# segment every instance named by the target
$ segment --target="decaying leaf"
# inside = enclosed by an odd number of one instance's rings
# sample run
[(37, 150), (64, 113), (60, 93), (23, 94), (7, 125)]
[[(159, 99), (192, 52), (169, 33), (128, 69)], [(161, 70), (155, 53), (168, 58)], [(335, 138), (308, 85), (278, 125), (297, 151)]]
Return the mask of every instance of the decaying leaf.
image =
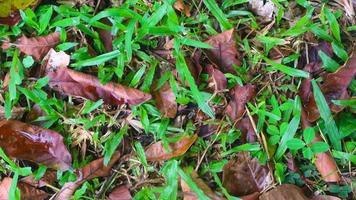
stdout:
[[(25, 108), (17, 107), (13, 107), (11, 111), (11, 119), (18, 119), (22, 118), (22, 117), (26, 110)], [(5, 111), (3, 106), (0, 106), (0, 120), (5, 119)]]
[(273, 3), (269, 0), (265, 1), (261, 0), (249, 0), (249, 4), (251, 8), (252, 11), (259, 16), (260, 16), (262, 21), (271, 21), (273, 18), (273, 14), (276, 13), (277, 9)]
[(227, 190), (231, 194), (235, 196), (240, 196), (249, 195), (253, 193), (262, 191), (266, 188), (272, 183), (273, 179), (272, 174), (269, 170), (268, 167), (260, 165), (260, 164), (257, 158), (252, 158), (247, 152), (241, 152), (237, 154), (236, 159), (230, 161), (224, 166), (223, 171), (223, 185)]
[[(223, 198), (215, 194), (211, 189), (204, 181), (204, 180), (200, 178), (198, 174), (194, 171), (192, 171), (192, 172), (190, 175), (195, 184), (211, 199), (214, 200), (223, 200), (226, 198)], [(184, 200), (199, 200), (198, 196), (193, 192), (191, 190), (186, 182), (181, 179), (180, 182), (182, 190), (184, 193)]]
[(319, 196), (315, 196), (310, 200), (342, 200), (339, 198), (334, 196), (324, 195), (317, 195)]
[[(331, 110), (333, 112), (337, 113), (341, 111), (344, 107), (333, 104), (332, 100), (344, 99), (348, 99), (349, 97), (347, 90), (348, 86), (354, 78), (356, 74), (356, 53), (354, 53), (347, 62), (335, 72), (328, 74), (323, 78), (324, 82), (320, 86), (320, 87)], [(303, 104), (303, 106), (307, 115), (307, 119), (312, 122), (316, 121), (320, 117), (319, 113), (314, 97), (311, 87), (311, 79), (305, 79), (302, 83), (299, 93)]]
[(194, 136), (186, 136), (182, 137), (179, 141), (173, 143), (169, 143), (168, 145), (170, 149), (165, 149), (165, 147), (162, 141), (157, 142), (148, 146), (146, 150), (145, 151), (146, 157), (148, 161), (159, 161), (168, 160), (174, 157), (177, 157), (183, 155), (191, 146), (195, 141), (197, 139), (197, 135), (192, 135)]
[[(329, 152), (322, 152), (324, 153), (319, 153), (315, 155), (315, 159), (316, 158), (314, 163), (317, 169), (323, 178), (324, 182), (338, 182), (341, 180), (336, 163), (334, 159)], [(311, 126), (310, 122), (305, 118), (307, 118), (305, 113), (303, 109), (302, 112), (302, 128), (305, 129)], [(318, 132), (316, 134), (315, 132), (315, 137), (312, 143), (320, 141), (324, 141), (323, 140)]]
[(27, 184), (37, 188), (40, 188), (45, 186), (49, 184), (53, 184), (57, 179), (56, 171), (51, 170), (47, 170), (43, 176), (38, 180), (37, 181), (33, 175), (27, 176), (21, 179), (20, 181)]
[(217, 92), (223, 90), (227, 88), (227, 80), (225, 76), (220, 70), (216, 69), (211, 65), (207, 65), (206, 68), (206, 70), (209, 75), (209, 81), (208, 79), (209, 84), (208, 87), (213, 89), (213, 91)]
[[(26, 183), (20, 181), (20, 182), (17, 183), (17, 187), (20, 189), (21, 195), (21, 199), (32, 200), (42, 200), (46, 199), (49, 195), (46, 192), (36, 188)], [(3, 200), (8, 200), (9, 198), (9, 193), (12, 181), (12, 178), (8, 177), (5, 177), (0, 184), (0, 199)]]
[(71, 165), (71, 155), (68, 151), (63, 143), (63, 137), (58, 133), (54, 131), (47, 129), (13, 120), (5, 121), (7, 120), (0, 120), (0, 147), (3, 148), (6, 154), (17, 159), (27, 160), (42, 164), (55, 169), (67, 170)]
[(269, 191), (261, 195), (259, 199), (262, 200), (308, 200), (310, 199), (306, 197), (300, 188), (294, 185), (288, 184), (283, 184), (276, 187), (276, 188)]
[[(330, 57), (333, 57), (333, 51), (332, 47), (330, 43), (325, 41), (323, 41), (315, 45), (306, 46), (309, 48), (304, 50), (301, 57), (298, 62), (298, 66), (301, 68), (305, 67), (304, 68), (303, 70), (311, 73), (319, 72), (321, 69), (322, 61), (319, 55), (319, 51), (321, 51)], [(306, 65), (310, 64), (310, 66)]]
[(244, 86), (237, 85), (233, 88), (230, 90), (231, 99), (227, 107), (226, 108), (226, 114), (234, 121), (239, 120), (243, 115), (245, 111), (245, 107), (246, 103), (250, 101), (255, 95), (255, 86), (251, 84), (248, 84)]
[(119, 185), (121, 186), (117, 186), (110, 194), (108, 198), (108, 200), (131, 200), (132, 198), (132, 197), (128, 188), (124, 185)]
[(114, 164), (118, 161), (121, 156), (119, 152), (115, 152), (107, 166), (104, 165), (104, 158), (101, 158), (93, 161), (88, 164), (82, 168), (77, 170), (78, 178), (75, 182), (69, 182), (65, 183), (61, 190), (58, 192), (55, 199), (58, 200), (70, 199), (77, 188), (81, 186), (85, 181), (88, 181), (94, 178), (108, 176)]
[(210, 60), (216, 64), (220, 69), (222, 72), (236, 74), (236, 72), (233, 67), (233, 65), (240, 66), (241, 64), (240, 58), (240, 54), (237, 50), (234, 38), (233, 37), (234, 30), (232, 29), (222, 33), (212, 36), (206, 41), (204, 41), (214, 47), (211, 49), (207, 49), (206, 52)]
[(10, 43), (9, 41), (5, 41), (2, 45), (3, 50), (4, 49), (8, 49), (12, 46), (19, 48), (21, 52), (27, 55), (31, 55), (37, 61), (41, 61), (42, 58), (47, 54), (50, 49), (55, 47), (55, 45), (59, 43), (60, 39), (60, 35), (59, 32), (54, 32), (46, 36), (28, 38), (24, 35), (16, 40), (14, 43)]
[(189, 6), (184, 3), (184, 0), (178, 0), (174, 3), (173, 7), (177, 10), (183, 13), (187, 16), (189, 17), (191, 16), (190, 11), (190, 10)]
[(257, 136), (255, 131), (248, 116), (244, 116), (236, 125), (237, 127), (241, 132), (241, 141), (244, 143), (248, 142), (249, 143), (256, 142), (257, 140)]
[(47, 76), (50, 80), (48, 85), (53, 89), (67, 95), (80, 96), (89, 99), (93, 101), (98, 101), (99, 99), (103, 99), (105, 103), (113, 105), (119, 105), (127, 103), (127, 104), (134, 105), (142, 103), (151, 99), (151, 95), (136, 89), (127, 87), (113, 82), (110, 82), (104, 85), (102, 85), (97, 77), (87, 74), (72, 70), (64, 66), (62, 66), (68, 62), (62, 62), (62, 60), (66, 59), (63, 52), (58, 53), (53, 50), (51, 50), (46, 57), (47, 57)]
[(177, 110), (177, 105), (176, 98), (170, 86), (169, 82), (165, 82), (165, 83), (158, 91), (154, 91), (153, 96), (156, 102), (156, 104), (159, 109), (163, 115), (163, 117), (172, 118), (173, 118), (176, 116)]
[[(111, 52), (113, 49), (113, 45), (112, 40), (113, 42), (113, 37), (110, 30), (102, 29), (98, 28), (97, 30), (105, 48), (107, 52)], [(107, 25), (112, 26), (112, 23), (107, 18), (103, 18), (105, 19), (99, 20), (103, 23)]]

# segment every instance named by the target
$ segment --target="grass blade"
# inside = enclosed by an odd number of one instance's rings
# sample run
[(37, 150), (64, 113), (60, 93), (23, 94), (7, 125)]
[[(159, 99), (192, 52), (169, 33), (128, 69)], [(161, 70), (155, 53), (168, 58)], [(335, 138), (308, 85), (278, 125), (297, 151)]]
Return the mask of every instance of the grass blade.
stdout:
[(72, 64), (72, 67), (79, 68), (89, 66), (98, 65), (110, 60), (118, 56), (120, 51), (116, 50), (114, 51), (100, 55), (96, 57), (81, 61), (80, 61), (76, 63)]
[(297, 69), (290, 67), (287, 66), (279, 63), (277, 63), (265, 57), (263, 57), (264, 60), (274, 68), (290, 76), (296, 77), (300, 77), (307, 78), (309, 77), (309, 73), (302, 70)]
[(232, 28), (233, 27), (228, 20), (225, 15), (222, 11), (217, 4), (215, 0), (203, 0), (203, 1), (205, 5), (214, 16), (220, 24), (220, 25), (223, 30), (227, 30)]

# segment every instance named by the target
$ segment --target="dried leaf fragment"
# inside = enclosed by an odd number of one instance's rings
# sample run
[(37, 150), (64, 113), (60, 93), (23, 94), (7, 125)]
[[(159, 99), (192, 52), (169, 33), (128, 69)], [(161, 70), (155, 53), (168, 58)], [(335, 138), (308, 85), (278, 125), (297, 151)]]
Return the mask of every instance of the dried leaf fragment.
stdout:
[(216, 35), (212, 36), (206, 41), (205, 42), (209, 44), (215, 48), (209, 49), (207, 49), (206, 52), (209, 58), (213, 62), (219, 67), (222, 72), (236, 74), (236, 71), (234, 70), (233, 65), (240, 66), (241, 64), (240, 58), (240, 54), (237, 50), (234, 38), (233, 39), (233, 34), (234, 30), (233, 29), (226, 31)]
[(304, 200), (308, 200), (310, 199), (306, 197), (300, 188), (294, 185), (290, 184), (283, 184), (276, 187), (276, 188), (269, 191), (261, 195), (259, 199), (262, 200)]
[(146, 157), (148, 161), (159, 161), (168, 160), (174, 157), (177, 157), (183, 155), (191, 146), (195, 141), (197, 139), (197, 135), (192, 135), (194, 136), (186, 136), (182, 137), (179, 141), (173, 143), (169, 143), (168, 146), (170, 147), (170, 151), (166, 150), (162, 142), (162, 141), (157, 142), (147, 147), (145, 151)]
[(190, 11), (190, 10), (189, 6), (184, 3), (184, 0), (178, 0), (174, 3), (173, 7), (177, 10), (183, 13), (188, 17), (189, 17), (191, 16)]
[(58, 133), (54, 131), (47, 129), (13, 120), (5, 121), (7, 120), (0, 120), (0, 147), (3, 148), (6, 154), (12, 157), (19, 159), (27, 160), (42, 164), (55, 169), (67, 170), (71, 165), (71, 156), (65, 146), (63, 142), (63, 137)]
[(255, 95), (255, 86), (251, 84), (248, 84), (244, 86), (237, 85), (233, 88), (230, 90), (231, 99), (227, 107), (226, 108), (226, 114), (234, 121), (240, 119), (243, 115), (245, 111), (245, 107), (246, 103), (250, 101)]
[(10, 43), (9, 41), (5, 41), (2, 45), (3, 50), (4, 49), (8, 49), (12, 46), (19, 48), (21, 52), (27, 55), (31, 55), (37, 61), (41, 61), (42, 58), (47, 54), (50, 49), (55, 47), (55, 45), (59, 43), (60, 39), (60, 35), (59, 32), (54, 32), (46, 36), (43, 36), (28, 38), (24, 35), (17, 39), (14, 43)]
[[(46, 199), (49, 195), (49, 194), (26, 183), (20, 181), (20, 182), (17, 183), (17, 187), (20, 189), (21, 193), (21, 199), (32, 200), (42, 200)], [(8, 200), (9, 198), (9, 193), (12, 181), (12, 178), (8, 177), (5, 177), (0, 184), (0, 199), (3, 200)]]
[(206, 68), (206, 70), (209, 75), (209, 81), (208, 79), (209, 84), (208, 87), (213, 89), (213, 91), (217, 92), (223, 90), (227, 88), (227, 80), (225, 76), (220, 70), (216, 69), (211, 65), (207, 65)]
[(131, 200), (132, 198), (132, 197), (128, 188), (124, 185), (119, 185), (121, 186), (117, 186), (110, 194), (108, 198), (108, 200)]
[(177, 105), (176, 98), (168, 82), (166, 82), (158, 91), (154, 91), (153, 96), (156, 102), (156, 104), (159, 109), (163, 115), (163, 117), (172, 118), (174, 118), (176, 115), (178, 106)]

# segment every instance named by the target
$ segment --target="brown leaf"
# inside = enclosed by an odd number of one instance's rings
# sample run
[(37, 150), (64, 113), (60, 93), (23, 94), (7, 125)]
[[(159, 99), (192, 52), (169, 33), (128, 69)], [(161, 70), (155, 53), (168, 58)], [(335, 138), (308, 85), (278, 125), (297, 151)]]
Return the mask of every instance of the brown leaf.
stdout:
[(172, 143), (167, 144), (171, 148), (168, 150), (166, 150), (162, 142), (162, 141), (157, 142), (148, 146), (146, 150), (145, 151), (146, 156), (148, 161), (159, 161), (168, 160), (174, 157), (177, 157), (183, 155), (191, 146), (195, 141), (197, 139), (197, 135), (192, 135), (194, 136), (186, 136), (182, 137), (179, 141)]
[[(356, 53), (353, 54), (346, 63), (335, 72), (328, 74), (323, 78), (324, 82), (320, 86), (321, 91), (322, 91), (327, 102), (332, 112), (337, 113), (341, 111), (344, 107), (333, 104), (332, 100), (344, 99), (348, 99), (349, 97), (347, 90), (348, 86), (354, 78), (356, 74)], [(304, 108), (307, 115), (307, 119), (312, 122), (316, 121), (320, 116), (312, 91), (311, 86), (311, 79), (305, 79), (302, 83), (301, 87), (299, 91), (303, 105)]]
[(177, 110), (177, 105), (176, 98), (170, 86), (169, 82), (165, 82), (165, 83), (158, 91), (154, 91), (153, 94), (153, 96), (156, 102), (156, 104), (159, 109), (163, 115), (163, 117), (172, 118), (173, 118), (176, 116)]
[(0, 17), (0, 24), (3, 25), (13, 26), (17, 24), (21, 19), (21, 17), (19, 13), (20, 12), (16, 12), (14, 13), (10, 16), (6, 17)]
[[(18, 181), (17, 186), (20, 190), (21, 194), (21, 199), (32, 200), (42, 200), (46, 199), (49, 195), (45, 192), (34, 187), (26, 183), (20, 182), (19, 183)], [(1, 200), (5, 200), (9, 199), (9, 193), (12, 181), (12, 178), (6, 177), (5, 177), (0, 184), (0, 198)]]
[(46, 57), (47, 57), (47, 76), (50, 80), (48, 85), (53, 89), (67, 95), (79, 96), (95, 101), (103, 99), (105, 103), (113, 105), (120, 105), (126, 103), (132, 105), (140, 104), (151, 99), (151, 95), (143, 92), (134, 88), (130, 88), (113, 82), (110, 82), (104, 85), (101, 84), (97, 77), (87, 74), (82, 73), (74, 70), (69, 69), (64, 66), (67, 62), (60, 62), (64, 56), (62, 51), (58, 53), (53, 50), (51, 50)]
[(128, 188), (124, 185), (119, 185), (121, 186), (117, 186), (110, 194), (108, 198), (108, 200), (131, 200), (132, 198), (132, 197)]
[(332, 196), (326, 195), (317, 195), (319, 196), (315, 196), (310, 200), (342, 200), (340, 198)]
[(272, 174), (266, 166), (261, 166), (257, 158), (252, 158), (247, 152), (241, 152), (237, 154), (236, 159), (230, 161), (224, 166), (223, 171), (223, 185), (227, 190), (231, 194), (235, 196), (242, 196), (247, 195), (264, 190), (266, 188), (271, 184), (273, 179)]
[(50, 49), (55, 47), (55, 45), (59, 43), (60, 39), (60, 35), (59, 32), (54, 32), (46, 36), (28, 38), (24, 35), (16, 40), (16, 42), (12, 43), (8, 43), (10, 42), (6, 41), (3, 43), (2, 48), (5, 49), (9, 48), (10, 46), (14, 46), (20, 49), (21, 52), (27, 55), (31, 55), (37, 61), (41, 61), (42, 58), (47, 54)]
[[(102, 29), (99, 28), (97, 29), (101, 40), (102, 41), (105, 48), (107, 52), (111, 52), (113, 49), (113, 37), (110, 30)], [(107, 18), (103, 18), (105, 19), (100, 20), (100, 22), (110, 26), (112, 26), (112, 24)]]
[(240, 54), (237, 50), (234, 38), (233, 39), (233, 34), (234, 30), (232, 29), (213, 36), (209, 38), (210, 39), (205, 42), (209, 44), (214, 47), (211, 49), (207, 49), (206, 52), (210, 60), (216, 64), (220, 69), (222, 72), (227, 73), (231, 73), (236, 74), (236, 72), (233, 67), (233, 65), (240, 66), (241, 64), (240, 58)]
[(213, 89), (213, 91), (217, 92), (223, 90), (227, 88), (227, 80), (225, 76), (220, 70), (216, 69), (211, 65), (207, 65), (206, 68), (206, 70), (209, 75), (209, 81), (208, 79), (209, 84), (208, 87)]
[(239, 198), (243, 200), (258, 200), (260, 195), (260, 193), (258, 192), (253, 193), (248, 195), (246, 195), (239, 197)]
[(77, 188), (81, 186), (85, 181), (88, 181), (94, 178), (108, 176), (114, 164), (118, 161), (121, 156), (119, 152), (115, 152), (110, 161), (106, 167), (103, 162), (104, 158), (101, 158), (93, 161), (77, 171), (78, 175), (79, 173), (79, 178), (74, 182), (69, 182), (65, 183), (63, 187), (61, 189), (56, 196), (55, 200), (61, 200), (70, 199)]
[(245, 107), (246, 103), (250, 101), (255, 95), (255, 86), (251, 84), (248, 84), (244, 86), (241, 86), (237, 84), (235, 87), (230, 90), (231, 99), (227, 107), (226, 108), (226, 114), (234, 121), (240, 119), (243, 115), (245, 111)]
[(259, 199), (262, 200), (308, 200), (310, 199), (306, 197), (300, 188), (294, 185), (288, 184), (283, 184), (276, 187), (276, 188), (269, 191), (261, 195)]
[(249, 142), (248, 143), (256, 142), (257, 140), (257, 136), (255, 131), (248, 116), (246, 116), (242, 118), (241, 121), (238, 122), (237, 127), (241, 132), (242, 134), (241, 139), (243, 143)]
[[(11, 111), (11, 119), (21, 119), (26, 110), (25, 108), (19, 107), (13, 107)], [(5, 119), (5, 110), (3, 106), (0, 106), (0, 120)]]
[[(219, 196), (214, 193), (209, 186), (205, 183), (203, 179), (200, 178), (198, 174), (194, 171), (192, 171), (190, 175), (193, 181), (210, 199), (215, 200), (225, 200), (225, 198)], [(181, 185), (182, 190), (184, 193), (184, 200), (197, 200), (199, 199), (197, 195), (193, 192), (191, 190), (186, 182), (181, 179), (180, 183)]]
[(32, 0), (18, 1), (6, 0), (4, 1), (0, 1), (0, 24), (5, 25), (13, 26), (17, 24), (21, 19), (21, 18), (20, 14), (18, 10), (24, 10), (28, 7), (34, 7), (42, 1), (40, 0)]
[[(319, 55), (319, 51), (323, 51), (324, 53), (330, 57), (333, 57), (333, 50), (331, 44), (327, 42), (323, 41), (315, 45), (311, 46), (313, 45), (308, 46), (308, 49), (304, 50), (302, 55), (298, 62), (298, 66), (301, 68), (305, 67), (304, 68), (304, 72), (305, 71), (312, 73), (313, 73), (317, 72), (321, 70), (322, 61)], [(308, 63), (309, 65), (314, 67), (307, 67)]]
[(199, 129), (199, 131), (198, 136), (201, 137), (205, 138), (208, 137), (213, 134), (218, 130), (218, 125), (216, 124), (204, 124), (206, 125), (202, 125)]
[(188, 17), (190, 17), (191, 16), (190, 11), (190, 7), (185, 4), (183, 0), (178, 0), (174, 3), (173, 7), (175, 7), (173, 8), (183, 13)]
[(26, 183), (34, 187), (39, 188), (44, 187), (44, 186), (53, 184), (57, 179), (57, 176), (55, 171), (51, 170), (47, 170), (46, 172), (40, 180), (36, 180), (34, 176), (30, 175), (31, 176), (27, 176), (21, 179), (21, 182)]
[(27, 160), (42, 164), (55, 169), (67, 170), (71, 165), (71, 155), (68, 151), (63, 143), (63, 137), (58, 133), (54, 131), (47, 129), (13, 120), (5, 121), (7, 120), (0, 120), (0, 147), (3, 148), (6, 154), (17, 159)]

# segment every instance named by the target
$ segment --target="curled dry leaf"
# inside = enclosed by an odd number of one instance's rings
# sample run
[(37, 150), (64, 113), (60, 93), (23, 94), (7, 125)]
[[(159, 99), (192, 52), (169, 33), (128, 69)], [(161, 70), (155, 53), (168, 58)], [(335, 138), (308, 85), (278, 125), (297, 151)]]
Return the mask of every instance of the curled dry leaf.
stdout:
[[(317, 169), (323, 178), (324, 182), (339, 182), (341, 179), (340, 174), (339, 176), (338, 169), (336, 163), (334, 159), (329, 152), (322, 152), (324, 153), (319, 153), (315, 155), (315, 159), (316, 158), (314, 163)], [(305, 129), (311, 126), (310, 122), (306, 119), (306, 114), (302, 108), (302, 121), (301, 119), (302, 124), (302, 128)], [(324, 141), (323, 140), (318, 132), (316, 134), (315, 132), (315, 137), (312, 143), (320, 141)]]
[(153, 96), (156, 102), (156, 104), (159, 109), (163, 115), (163, 117), (172, 118), (173, 118), (176, 116), (177, 110), (177, 105), (176, 98), (170, 86), (169, 82), (165, 82), (165, 83), (158, 91), (154, 91)]
[(146, 150), (145, 151), (146, 157), (148, 161), (162, 161), (171, 159), (171, 158), (180, 156), (184, 154), (191, 146), (196, 140), (197, 139), (197, 135), (192, 135), (194, 136), (186, 136), (182, 137), (179, 141), (171, 143), (168, 144), (168, 145), (170, 149), (165, 149), (165, 148), (162, 141), (157, 142), (148, 146)]
[(85, 181), (88, 181), (94, 178), (108, 176), (113, 166), (120, 158), (121, 157), (119, 152), (115, 152), (110, 161), (106, 167), (103, 162), (105, 158), (101, 158), (93, 161), (88, 164), (82, 168), (77, 170), (77, 173), (79, 177), (75, 182), (68, 182), (64, 184), (64, 185), (58, 193), (55, 199), (58, 200), (70, 199), (77, 188), (81, 186)]
[(183, 13), (188, 17), (190, 17), (191, 16), (190, 11), (190, 7), (184, 3), (184, 0), (178, 0), (174, 3), (173, 7), (177, 10)]
[(209, 75), (209, 81), (208, 79), (209, 84), (208, 87), (213, 89), (213, 91), (217, 92), (223, 90), (227, 88), (227, 80), (225, 76), (220, 70), (216, 69), (211, 65), (207, 65), (206, 68), (206, 70)]
[(19, 48), (21, 52), (27, 55), (31, 55), (37, 61), (41, 61), (42, 58), (47, 54), (50, 49), (55, 47), (55, 45), (59, 43), (60, 39), (60, 35), (59, 32), (54, 32), (46, 36), (28, 38), (24, 35), (16, 40), (14, 43), (10, 43), (9, 41), (5, 41), (2, 45), (3, 50), (4, 49), (8, 49), (12, 46)]
[(235, 196), (240, 196), (249, 195), (253, 193), (262, 191), (266, 188), (272, 183), (273, 179), (272, 174), (269, 170), (267, 166), (261, 166), (257, 158), (252, 158), (249, 153), (243, 152), (239, 152), (235, 160), (230, 160), (223, 168), (223, 185), (227, 190), (231, 194)]
[[(20, 182), (17, 183), (17, 187), (20, 189), (21, 195), (21, 199), (32, 200), (42, 200), (46, 199), (49, 195), (46, 192), (36, 188), (26, 183), (20, 181)], [(3, 200), (8, 200), (9, 198), (9, 193), (12, 181), (12, 178), (6, 177), (5, 177), (0, 184), (0, 199)]]
[(234, 121), (240, 119), (243, 115), (245, 111), (245, 107), (246, 103), (250, 101), (255, 95), (255, 86), (251, 84), (248, 84), (244, 86), (237, 85), (230, 91), (231, 99), (227, 107), (226, 108), (226, 114)]
[(46, 69), (47, 71), (47, 76), (50, 80), (48, 85), (53, 89), (64, 94), (83, 97), (89, 99), (93, 101), (97, 101), (102, 98), (105, 103), (113, 105), (120, 105), (126, 103), (132, 105), (140, 104), (151, 99), (151, 95), (136, 89), (127, 87), (113, 82), (110, 82), (105, 85), (102, 85), (97, 77), (87, 74), (82, 73), (74, 70), (69, 69), (65, 66), (69, 61), (67, 63), (68, 57), (63, 51), (58, 53), (53, 50), (51, 50), (46, 57), (47, 63)]
[(283, 184), (276, 187), (276, 188), (269, 191), (261, 195), (259, 199), (262, 200), (308, 200), (310, 199), (306, 197), (300, 188), (294, 185), (290, 184)]
[[(215, 194), (211, 189), (204, 181), (204, 180), (200, 178), (198, 174), (194, 171), (190, 174), (190, 175), (195, 184), (211, 199), (214, 200), (223, 200), (226, 198), (223, 198)], [(186, 182), (181, 179), (180, 182), (182, 190), (184, 193), (184, 200), (197, 200), (199, 199), (197, 195), (193, 192), (191, 190)]]
[(17, 159), (27, 160), (42, 164), (55, 169), (67, 170), (71, 165), (71, 155), (66, 148), (63, 142), (63, 137), (58, 133), (54, 131), (47, 129), (13, 120), (5, 121), (7, 120), (0, 120), (0, 147), (3, 148), (6, 154)]
[(262, 21), (271, 21), (273, 18), (273, 14), (276, 13), (277, 9), (273, 3), (269, 0), (266, 1), (262, 0), (249, 0), (249, 5), (254, 13), (261, 17)]
[(216, 64), (220, 69), (222, 72), (227, 73), (231, 73), (236, 74), (236, 72), (233, 67), (233, 65), (240, 66), (241, 64), (240, 58), (240, 54), (237, 50), (234, 38), (233, 39), (233, 34), (234, 30), (232, 29), (213, 36), (209, 38), (206, 42), (207, 43), (214, 47), (211, 49), (207, 49), (206, 52), (210, 60)]
[(108, 198), (108, 200), (131, 200), (132, 198), (132, 197), (128, 188), (124, 185), (119, 185), (121, 186), (117, 186), (110, 194)]

